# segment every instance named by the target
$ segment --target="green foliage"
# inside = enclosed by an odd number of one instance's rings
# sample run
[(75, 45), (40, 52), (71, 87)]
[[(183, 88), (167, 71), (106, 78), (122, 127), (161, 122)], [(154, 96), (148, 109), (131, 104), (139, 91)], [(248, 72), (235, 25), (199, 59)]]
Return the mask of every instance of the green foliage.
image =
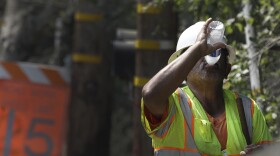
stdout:
[(269, 0), (271, 1), (264, 0), (260, 0), (255, 2), (253, 7), (256, 7), (252, 13), (254, 20), (254, 26), (256, 30), (257, 47), (259, 52), (259, 56), (258, 57), (259, 61), (259, 65), (262, 78), (263, 92), (262, 96), (257, 97), (259, 103), (264, 107), (263, 111), (269, 126), (269, 128), (275, 138), (279, 135), (280, 126), (278, 121), (280, 120), (279, 116), (280, 116), (279, 112), (280, 108), (279, 104), (280, 102), (280, 98), (275, 98), (280, 95), (275, 93), (280, 91), (275, 85), (279, 80), (279, 73), (280, 72), (276, 73), (280, 66), (279, 57), (279, 50), (278, 52), (271, 50), (267, 50), (271, 47), (280, 41), (275, 39), (279, 37), (280, 31), (280, 24), (279, 20), (280, 14), (280, 4), (279, 0)]
[(110, 1), (109, 5), (108, 2), (109, 1), (102, 1), (102, 0), (98, 2), (97, 5), (101, 5), (105, 14), (106, 21), (106, 29), (113, 29), (113, 30), (117, 28), (136, 28), (136, 6), (135, 1), (120, 0), (116, 1)]

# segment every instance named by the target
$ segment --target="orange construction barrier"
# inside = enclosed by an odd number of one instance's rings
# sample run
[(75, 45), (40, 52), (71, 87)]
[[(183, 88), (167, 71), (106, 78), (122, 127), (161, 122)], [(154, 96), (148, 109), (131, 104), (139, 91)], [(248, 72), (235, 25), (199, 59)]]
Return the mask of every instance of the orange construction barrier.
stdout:
[(0, 62), (0, 156), (58, 156), (62, 155), (62, 149), (65, 142), (67, 112), (69, 100), (69, 82), (70, 75), (62, 68), (45, 66), (27, 63), (22, 63)]

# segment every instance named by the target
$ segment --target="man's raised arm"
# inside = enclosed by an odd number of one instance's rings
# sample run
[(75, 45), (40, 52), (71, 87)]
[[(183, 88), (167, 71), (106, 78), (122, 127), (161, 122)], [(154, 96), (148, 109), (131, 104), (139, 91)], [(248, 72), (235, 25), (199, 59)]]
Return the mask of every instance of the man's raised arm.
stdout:
[(142, 93), (143, 100), (146, 107), (151, 113), (157, 117), (161, 117), (165, 109), (166, 105), (168, 105), (168, 98), (183, 81), (186, 80), (188, 74), (192, 69), (199, 59), (208, 54), (209, 54), (219, 48), (223, 48), (226, 46), (222, 43), (218, 43), (214, 45), (207, 44), (207, 28), (209, 24), (212, 20), (210, 17), (205, 23), (200, 32), (196, 40), (195, 44), (189, 47), (182, 55), (172, 62), (159, 71), (143, 88)]

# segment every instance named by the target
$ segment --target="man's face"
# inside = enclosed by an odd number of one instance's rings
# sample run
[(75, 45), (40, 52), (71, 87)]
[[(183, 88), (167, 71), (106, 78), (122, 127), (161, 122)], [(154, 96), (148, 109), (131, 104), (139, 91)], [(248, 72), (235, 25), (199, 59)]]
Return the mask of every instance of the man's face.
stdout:
[(205, 58), (203, 57), (199, 60), (190, 72), (187, 78), (188, 81), (197, 81), (216, 82), (223, 82), (223, 79), (226, 78), (230, 71), (230, 64), (227, 63), (227, 54), (228, 54), (226, 49), (222, 49), (221, 56), (219, 60), (216, 64), (212, 65), (207, 64)]

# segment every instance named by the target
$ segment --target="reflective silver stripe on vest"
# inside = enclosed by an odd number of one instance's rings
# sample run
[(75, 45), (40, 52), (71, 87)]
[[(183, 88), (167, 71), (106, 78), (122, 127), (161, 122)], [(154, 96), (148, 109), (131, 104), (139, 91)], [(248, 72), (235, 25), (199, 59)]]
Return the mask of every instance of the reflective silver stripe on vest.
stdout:
[(249, 133), (250, 138), (252, 141), (252, 133), (253, 129), (252, 122), (252, 114), (251, 110), (252, 104), (252, 100), (249, 98), (243, 95), (239, 94), (238, 95), (242, 100), (243, 105), (244, 109), (245, 116), (246, 120)]
[(162, 125), (164, 126), (162, 127), (158, 130), (155, 132), (155, 135), (158, 137), (162, 137), (167, 133), (169, 128), (172, 123), (173, 118), (175, 114), (175, 110), (173, 105), (171, 109), (170, 117), (166, 123), (167, 124)]
[(195, 152), (177, 151), (179, 150), (166, 150), (162, 149), (164, 150), (155, 151), (155, 154), (153, 155), (158, 156), (201, 156), (199, 153)]
[(192, 135), (192, 131), (191, 133), (192, 127), (192, 120), (193, 116), (192, 111), (188, 102), (188, 98), (185, 92), (180, 88), (178, 88), (180, 96), (180, 103), (181, 109), (184, 115), (185, 119), (187, 122), (186, 134), (187, 140), (187, 147), (194, 149), (197, 149), (194, 139)]
[[(187, 140), (186, 143), (187, 143), (185, 149), (182, 150), (178, 149), (179, 150), (173, 149), (161, 149), (157, 151), (154, 152), (154, 155), (157, 156), (201, 156), (201, 154), (199, 152), (195, 152), (196, 151), (197, 151), (197, 148), (195, 143), (191, 132), (192, 118), (193, 117), (191, 108), (190, 107), (188, 102), (188, 98), (187, 96), (181, 88), (178, 88), (180, 99), (180, 103), (181, 109), (184, 115), (185, 120), (187, 124), (186, 123), (185, 135)], [(189, 151), (185, 151), (189, 149), (192, 149), (193, 152)]]

